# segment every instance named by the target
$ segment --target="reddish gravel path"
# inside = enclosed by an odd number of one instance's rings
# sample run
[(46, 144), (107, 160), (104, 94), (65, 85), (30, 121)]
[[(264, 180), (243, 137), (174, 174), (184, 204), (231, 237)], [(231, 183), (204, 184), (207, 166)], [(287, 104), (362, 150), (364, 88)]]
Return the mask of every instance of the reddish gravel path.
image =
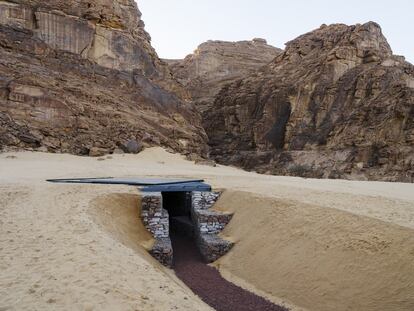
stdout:
[(174, 253), (174, 269), (178, 277), (197, 295), (206, 303), (218, 311), (287, 311), (287, 309), (276, 305), (225, 280), (216, 269), (204, 263), (192, 239), (174, 234), (172, 238)]

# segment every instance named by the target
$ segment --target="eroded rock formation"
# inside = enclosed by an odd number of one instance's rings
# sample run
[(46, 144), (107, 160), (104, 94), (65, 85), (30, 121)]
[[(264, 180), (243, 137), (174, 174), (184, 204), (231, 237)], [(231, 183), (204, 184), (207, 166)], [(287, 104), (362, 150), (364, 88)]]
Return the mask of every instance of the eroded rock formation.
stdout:
[(212, 157), (219, 162), (236, 165), (264, 173), (321, 177), (409, 181), (414, 180), (414, 67), (399, 56), (395, 56), (377, 24), (371, 22), (363, 25), (348, 26), (343, 24), (325, 25), (288, 43), (284, 52), (270, 46), (261, 39), (233, 43), (213, 41), (201, 45), (194, 54), (181, 61), (168, 61), (170, 66), (160, 60), (152, 47), (136, 4), (133, 0), (72, 0), (68, 1), (20, 0), (0, 1), (0, 149), (34, 149), (90, 155), (100, 155), (122, 149), (131, 142), (137, 146), (160, 145), (185, 154), (207, 154), (206, 134), (202, 126), (199, 111), (203, 114), (204, 127), (208, 133)]
[(414, 176), (414, 67), (402, 58), (393, 54), (378, 24), (370, 22), (363, 25), (348, 26), (343, 24), (325, 25), (288, 43), (285, 52), (257, 73), (225, 87), (216, 98), (213, 106), (206, 115), (205, 125), (212, 149), (212, 155), (218, 162), (235, 165), (265, 173), (296, 175), (308, 177), (322, 177), (384, 180), (413, 182)]
[(200, 45), (193, 54), (188, 55), (184, 60), (167, 60), (174, 75), (186, 88), (190, 93), (198, 109), (202, 112), (210, 108), (215, 97), (222, 88), (225, 85), (253, 73), (261, 67), (267, 64), (283, 51), (270, 45), (263, 39), (254, 39), (250, 41), (229, 42), (223, 41), (209, 41)]
[(132, 0), (93, 0), (48, 1), (38, 0), (0, 1), (0, 148), (42, 148), (51, 151), (81, 154), (100, 154), (112, 152), (118, 145), (133, 139), (148, 145), (161, 145), (183, 153), (204, 153), (206, 136), (201, 126), (199, 115), (188, 102), (188, 93), (173, 79), (167, 64), (160, 60), (151, 46), (149, 36), (145, 31), (136, 3)]

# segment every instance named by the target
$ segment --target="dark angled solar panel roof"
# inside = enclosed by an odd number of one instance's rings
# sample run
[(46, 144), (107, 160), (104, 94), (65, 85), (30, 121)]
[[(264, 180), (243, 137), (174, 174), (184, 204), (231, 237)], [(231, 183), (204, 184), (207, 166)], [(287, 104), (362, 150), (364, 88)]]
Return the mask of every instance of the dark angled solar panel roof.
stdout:
[(199, 179), (172, 179), (150, 178), (120, 178), (107, 177), (103, 178), (92, 178), (54, 179), (48, 179), (47, 182), (62, 183), (70, 183), (93, 184), (106, 184), (121, 185), (144, 186), (155, 186), (168, 185), (194, 183), (201, 183), (205, 180)]
[(181, 192), (202, 191), (211, 191), (211, 186), (205, 183), (201, 182), (190, 182), (188, 183), (167, 184), (165, 185), (152, 185), (141, 188), (141, 191), (146, 192)]

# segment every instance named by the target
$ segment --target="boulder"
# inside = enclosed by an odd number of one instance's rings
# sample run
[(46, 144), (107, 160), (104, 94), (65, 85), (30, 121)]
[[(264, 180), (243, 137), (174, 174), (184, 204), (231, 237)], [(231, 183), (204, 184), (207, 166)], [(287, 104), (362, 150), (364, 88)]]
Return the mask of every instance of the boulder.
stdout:
[(89, 151), (89, 156), (94, 157), (99, 157), (109, 153), (109, 150), (101, 148), (96, 147), (92, 147)]
[(114, 148), (113, 154), (124, 154), (125, 153), (122, 149), (118, 148), (116, 148), (115, 150)]
[(130, 140), (125, 144), (121, 145), (122, 148), (125, 153), (137, 154), (141, 152), (143, 149), (143, 148), (142, 144), (141, 144), (135, 140)]

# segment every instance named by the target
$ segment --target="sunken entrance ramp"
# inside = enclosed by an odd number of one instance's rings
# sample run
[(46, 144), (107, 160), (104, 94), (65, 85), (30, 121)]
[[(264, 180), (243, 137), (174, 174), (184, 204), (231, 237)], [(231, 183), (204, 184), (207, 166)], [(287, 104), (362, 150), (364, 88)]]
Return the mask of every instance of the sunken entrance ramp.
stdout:
[(123, 185), (136, 186), (142, 192), (141, 209), (141, 218), (146, 228), (153, 236), (155, 240), (154, 246), (150, 251), (151, 255), (165, 266), (172, 267), (174, 255), (170, 234), (172, 230), (183, 233), (194, 240), (205, 262), (213, 262), (228, 252), (232, 248), (233, 243), (217, 236), (231, 220), (232, 214), (212, 210), (212, 207), (219, 197), (221, 193), (212, 191), (211, 186), (200, 179), (170, 179), (148, 178), (121, 178), (105, 177), (103, 178), (50, 179), (48, 182), (113, 185)]
[(212, 207), (219, 197), (221, 193), (211, 191), (211, 189), (202, 189), (202, 186), (183, 184), (184, 185), (169, 185), (168, 187), (159, 189), (151, 187), (143, 191), (141, 203), (141, 217), (145, 226), (155, 239), (155, 243), (150, 252), (157, 260), (168, 267), (172, 267), (174, 255), (171, 239), (172, 233), (180, 233), (194, 240), (205, 262), (213, 262), (228, 252), (234, 244), (222, 238), (218, 235), (231, 220), (232, 214), (212, 210)]
[(206, 303), (218, 311), (287, 311), (288, 309), (274, 304), (263, 298), (245, 290), (226, 280), (221, 276), (218, 270), (213, 267), (206, 264), (195, 243), (190, 237), (179, 234), (172, 234), (172, 242), (174, 250), (174, 269), (178, 277), (197, 295)]
[(109, 178), (54, 179), (47, 181), (51, 182), (66, 183), (128, 185), (138, 187), (142, 194), (141, 207), (141, 218), (148, 231), (152, 234), (156, 241), (150, 253), (158, 260), (166, 266), (173, 267), (178, 277), (209, 305), (219, 311), (286, 311), (287, 309), (276, 305), (225, 280), (215, 268), (205, 264), (216, 260), (230, 250), (234, 243), (223, 239), (218, 235), (231, 220), (233, 215), (211, 209), (220, 196), (219, 192), (212, 191), (211, 186), (201, 180), (124, 178)]

